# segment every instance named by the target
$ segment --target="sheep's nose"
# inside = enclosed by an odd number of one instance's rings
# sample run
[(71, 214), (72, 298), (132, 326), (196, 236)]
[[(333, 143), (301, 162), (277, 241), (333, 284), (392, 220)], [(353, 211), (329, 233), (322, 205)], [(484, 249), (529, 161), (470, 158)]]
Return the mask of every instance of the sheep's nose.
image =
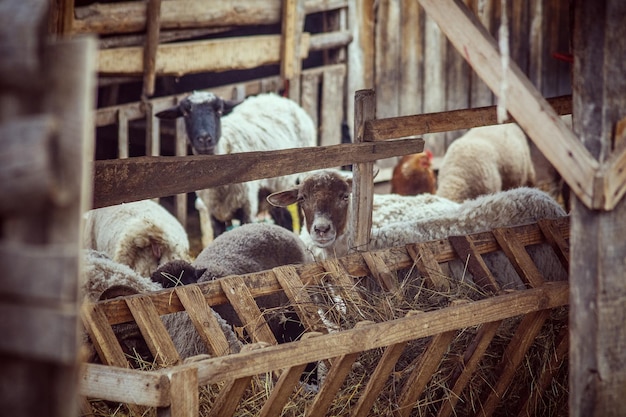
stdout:
[(198, 135), (196, 138), (196, 142), (197, 142), (202, 144), (211, 143), (212, 140), (210, 135), (208, 134), (204, 134), (202, 135)]
[(323, 234), (328, 232), (330, 229), (330, 225), (326, 224), (327, 225), (315, 225), (314, 227), (314, 231), (319, 234)]

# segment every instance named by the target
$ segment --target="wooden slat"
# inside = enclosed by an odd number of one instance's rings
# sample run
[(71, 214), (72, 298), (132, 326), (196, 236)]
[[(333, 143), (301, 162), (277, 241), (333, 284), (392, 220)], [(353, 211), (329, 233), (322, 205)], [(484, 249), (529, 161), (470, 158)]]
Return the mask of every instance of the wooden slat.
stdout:
[(320, 96), (318, 87), (321, 81), (322, 75), (317, 73), (303, 72), (301, 78), (301, 96), (299, 101), (301, 106), (311, 118), (313, 121), (315, 126), (319, 126), (319, 119), (318, 112)]
[(275, 345), (277, 342), (255, 300), (251, 294), (245, 281), (241, 276), (232, 276), (219, 279), (222, 288), (231, 305), (234, 309), (239, 317), (246, 331), (250, 336), (253, 342), (263, 342)]
[[(330, 405), (336, 394), (343, 384), (355, 361), (362, 352), (356, 352), (349, 354), (340, 356), (333, 360), (332, 366), (330, 368), (319, 391), (305, 415), (307, 417), (321, 417), (325, 416)], [(365, 328), (374, 322), (364, 321), (356, 324), (354, 329)]]
[(172, 340), (159, 316), (158, 312), (149, 296), (143, 295), (124, 298), (126, 303), (149, 348), (155, 359), (156, 363), (162, 366), (170, 366), (180, 363), (180, 358)]
[[(318, 169), (373, 161), (383, 158), (417, 152), (423, 148), (423, 141), (419, 139), (405, 139), (380, 143), (364, 143), (258, 152), (247, 152), (223, 155), (141, 157), (122, 160), (100, 160), (94, 162), (94, 208), (151, 198), (168, 196), (217, 186), (231, 183), (303, 172)], [(188, 172), (205, 172), (206, 175), (190, 176)], [(247, 170), (241, 170), (239, 166), (246, 166)]]
[[(359, 162), (353, 165), (352, 200), (352, 215), (350, 219), (349, 229), (351, 230), (351, 236), (349, 236), (349, 247), (350, 251), (367, 251), (371, 233), (372, 216), (373, 194), (373, 162)], [(353, 143), (363, 143), (365, 140), (364, 136), (365, 122), (376, 117), (376, 96), (373, 90), (360, 90), (355, 93), (354, 133), (353, 138)]]
[(85, 302), (81, 309), (81, 314), (84, 325), (94, 347), (98, 353), (101, 361), (105, 364), (118, 367), (125, 368), (130, 366), (121, 347), (109, 323), (101, 305), (91, 305)]
[(146, 14), (146, 37), (144, 45), (143, 62), (143, 84), (142, 97), (146, 98), (154, 95), (156, 66), (156, 56), (159, 43), (161, 8), (161, 0), (148, 0)]
[(212, 355), (219, 356), (231, 353), (228, 342), (216, 317), (213, 312), (207, 304), (201, 291), (197, 286), (180, 286), (176, 287), (175, 291), (200, 336)]
[(157, 111), (154, 104), (146, 100), (146, 151), (146, 156), (160, 156), (160, 124), (159, 119), (154, 115)]
[(569, 271), (569, 262), (570, 258), (569, 251), (569, 244), (565, 238), (560, 233), (552, 221), (545, 219), (540, 219), (537, 223), (541, 230), (546, 240), (552, 247), (566, 271)]
[[(279, 378), (270, 396), (265, 403), (259, 413), (259, 417), (272, 417), (280, 415), (292, 392), (293, 392), (299, 381), (300, 377), (308, 364), (304, 363), (303, 364), (292, 367), (284, 371)], [(320, 335), (322, 333), (305, 333), (302, 337), (302, 339), (306, 339)]]
[(199, 396), (197, 370), (192, 368), (180, 370), (174, 370), (170, 377), (170, 387), (169, 391), (170, 397), (170, 404), (168, 408), (157, 408), (157, 417), (194, 417), (199, 415)]
[(418, 243), (416, 244), (406, 245), (407, 252), (413, 261), (421, 275), (423, 276), (427, 287), (432, 288), (438, 291), (445, 292), (450, 291), (450, 284), (449, 280), (443, 272), (434, 254), (430, 249), (426, 243)]
[(343, 110), (343, 95), (339, 93), (344, 91), (344, 86), (346, 67), (342, 66), (334, 66), (323, 73), (323, 77), (321, 104), (321, 119), (323, 122), (320, 127), (319, 144), (322, 146), (336, 145), (341, 143), (341, 124), (345, 117)]
[(302, 46), (301, 38), (303, 34), (305, 9), (304, 11), (304, 0), (282, 0), (282, 35), (280, 55), (280, 71), (282, 79), (288, 82), (289, 90), (288, 89), (289, 98), (299, 103), (300, 95), (300, 76), (302, 64), (301, 60), (303, 57), (300, 49)]
[[(351, 415), (353, 417), (365, 417), (369, 416), (370, 411), (376, 399), (384, 387), (386, 382), (389, 377), (408, 342), (402, 342), (388, 346), (379, 361), (374, 371), (371, 375), (367, 384), (361, 393), (358, 401)], [(409, 316), (422, 313), (421, 312), (413, 311), (406, 314)]]
[(396, 291), (398, 288), (398, 281), (396, 276), (392, 273), (391, 269), (387, 266), (382, 258), (376, 254), (371, 252), (363, 252), (362, 255), (364, 260), (370, 269), (371, 272), (381, 288), (386, 291)]
[(129, 121), (127, 113), (124, 108), (120, 108), (117, 112), (118, 141), (118, 158), (124, 159), (129, 157)]
[[(82, 364), (80, 371), (79, 393), (89, 398), (105, 398), (111, 401), (123, 402), (129, 405), (136, 404), (154, 407), (162, 407), (170, 405), (170, 379), (165, 375), (158, 372), (133, 370), (97, 364)], [(134, 411), (139, 411), (140, 407), (130, 407)], [(143, 415), (144, 410), (136, 415)], [(101, 396), (105, 393), (105, 397)]]
[(542, 310), (524, 316), (514, 335), (511, 339), (503, 355), (500, 365), (496, 367), (501, 373), (493, 389), (488, 391), (488, 395), (481, 403), (480, 415), (487, 417), (491, 416), (494, 412), (500, 401), (513, 379), (515, 374), (527, 351), (534, 342), (537, 335), (540, 331), (545, 321), (550, 316), (550, 310)]
[(448, 239), (453, 247), (458, 256), (461, 261), (467, 264), (467, 269), (471, 272), (474, 277), (474, 282), (486, 291), (493, 292), (498, 292), (500, 287), (482, 258), (475, 245), (473, 240), (468, 236), (450, 236)]
[(501, 248), (506, 255), (518, 274), (525, 283), (533, 287), (540, 286), (545, 280), (543, 276), (522, 244), (516, 239), (514, 234), (504, 228), (497, 228), (492, 231)]
[[(496, 106), (487, 106), (467, 109), (444, 111), (371, 120), (366, 123), (365, 137), (369, 140), (376, 141), (382, 141), (400, 137), (416, 136), (431, 133), (444, 132), (497, 124)], [(558, 115), (572, 114), (572, 95), (546, 99)], [(509, 122), (514, 122), (513, 118)]]
[(291, 306), (295, 309), (298, 316), (302, 323), (308, 331), (328, 332), (326, 328), (323, 324), (317, 312), (317, 308), (299, 277), (296, 270), (293, 266), (286, 266), (273, 269), (275, 275), (286, 296), (290, 301)]
[(536, 414), (535, 408), (539, 403), (542, 395), (548, 387), (556, 374), (563, 365), (569, 353), (569, 327), (564, 327), (556, 339), (554, 352), (550, 356), (550, 360), (546, 365), (543, 372), (534, 386), (529, 388), (529, 392), (525, 400), (522, 396), (521, 408), (518, 417), (523, 417)]
[(453, 0), (418, 0), (430, 16), (435, 20), (458, 51), (460, 51), (473, 68), (493, 91), (498, 91), (504, 76), (508, 84), (508, 96), (516, 99), (507, 100), (508, 110), (545, 156), (559, 171), (564, 179), (586, 206), (599, 209), (600, 202), (593, 188), (594, 175), (598, 167), (598, 163), (561, 119), (514, 62), (510, 62), (507, 71), (503, 73), (497, 46), (494, 40), (476, 20), (475, 16)]
[(440, 363), (443, 356), (446, 352), (450, 343), (456, 334), (456, 331), (450, 331), (434, 335), (426, 350), (420, 357), (413, 371), (406, 380), (398, 402), (397, 416), (410, 416), (412, 410)]
[(456, 405), (461, 397), (462, 392), (470, 381), (472, 376), (476, 370), (483, 356), (501, 323), (501, 321), (496, 321), (481, 325), (480, 329), (465, 353), (456, 376), (455, 374), (451, 379), (451, 389), (444, 399), (441, 407), (436, 417), (447, 417), (452, 415)]
[[(221, 390), (216, 398), (212, 408), (207, 415), (207, 417), (225, 417), (232, 416), (235, 412), (240, 403), (244, 393), (249, 386), (252, 379), (252, 375), (234, 379), (229, 379)], [(264, 348), (267, 344), (259, 343), (252, 344), (243, 346), (241, 351), (242, 353), (255, 351)]]

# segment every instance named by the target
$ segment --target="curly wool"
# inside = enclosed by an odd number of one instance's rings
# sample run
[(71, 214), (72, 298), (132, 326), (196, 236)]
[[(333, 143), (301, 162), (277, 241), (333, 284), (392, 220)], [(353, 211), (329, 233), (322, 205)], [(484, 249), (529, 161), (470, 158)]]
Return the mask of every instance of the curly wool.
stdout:
[(88, 211), (84, 216), (83, 247), (104, 252), (114, 261), (127, 265), (144, 277), (150, 276), (159, 266), (172, 260), (180, 259), (190, 261), (188, 236), (180, 222), (163, 207), (152, 200), (143, 200)]
[(524, 132), (517, 124), (505, 124), (473, 128), (450, 144), (444, 156), (438, 174), (438, 184), (437, 195), (455, 201), (460, 202), (483, 195), (524, 186), (533, 186), (535, 182), (535, 171), (530, 152), (530, 148)]

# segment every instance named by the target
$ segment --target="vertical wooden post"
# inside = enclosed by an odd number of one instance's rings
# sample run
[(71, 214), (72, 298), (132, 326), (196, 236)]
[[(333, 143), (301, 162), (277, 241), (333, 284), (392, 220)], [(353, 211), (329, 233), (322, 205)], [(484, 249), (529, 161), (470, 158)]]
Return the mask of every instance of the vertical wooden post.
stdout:
[[(626, 286), (624, 282), (626, 251), (626, 203), (623, 199), (609, 212), (588, 209), (577, 197), (572, 203), (571, 222), (571, 267), (570, 324), (571, 332), (570, 355), (570, 395), (569, 402), (570, 416), (626, 416), (624, 397), (626, 391), (626, 305)], [(621, 0), (603, 0), (596, 2), (577, 0), (573, 3), (575, 8), (573, 99), (573, 117), (574, 129), (588, 150), (603, 163), (613, 152), (613, 136), (617, 122), (626, 115), (626, 67), (623, 60), (626, 55), (626, 4)]]
[[(349, 27), (354, 39), (348, 46), (348, 53), (350, 60), (348, 65), (347, 88), (347, 96), (351, 97), (354, 92), (363, 89), (374, 88), (375, 48), (374, 24), (375, 20), (374, 3), (370, 0), (359, 0), (351, 3), (348, 10), (349, 14)], [(348, 120), (348, 125), (353, 131), (355, 124), (353, 118), (355, 112), (353, 100), (347, 100), (346, 112)]]
[(304, 27), (305, 9), (303, 0), (283, 0), (282, 21), (281, 63), (281, 78), (288, 83), (289, 89), (289, 98), (300, 104), (300, 80), (301, 68), (300, 53), (301, 37)]
[(160, 29), (161, 0), (147, 0), (146, 13), (146, 39), (144, 47), (143, 65), (144, 69), (143, 88), (142, 97), (145, 99), (154, 95), (156, 72), (156, 57), (159, 43)]
[[(352, 206), (353, 214), (350, 226), (351, 236), (349, 243), (350, 250), (367, 251), (371, 232), (373, 197), (373, 162), (353, 164)], [(376, 96), (374, 90), (360, 90), (355, 93), (354, 136), (354, 143), (364, 142), (365, 122), (376, 118)]]

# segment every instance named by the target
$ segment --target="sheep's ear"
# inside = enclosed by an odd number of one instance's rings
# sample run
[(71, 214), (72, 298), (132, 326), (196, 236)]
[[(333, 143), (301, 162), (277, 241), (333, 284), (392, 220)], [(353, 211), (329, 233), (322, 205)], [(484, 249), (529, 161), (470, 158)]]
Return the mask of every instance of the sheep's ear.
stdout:
[(297, 202), (298, 198), (298, 188), (273, 193), (266, 197), (268, 202), (274, 206), (279, 207), (286, 207), (292, 204)]
[(230, 113), (233, 109), (235, 107), (243, 102), (243, 100), (223, 100), (223, 115), (226, 115)]
[(175, 119), (183, 116), (182, 112), (179, 105), (177, 105), (163, 110), (155, 114), (156, 117), (163, 119)]

